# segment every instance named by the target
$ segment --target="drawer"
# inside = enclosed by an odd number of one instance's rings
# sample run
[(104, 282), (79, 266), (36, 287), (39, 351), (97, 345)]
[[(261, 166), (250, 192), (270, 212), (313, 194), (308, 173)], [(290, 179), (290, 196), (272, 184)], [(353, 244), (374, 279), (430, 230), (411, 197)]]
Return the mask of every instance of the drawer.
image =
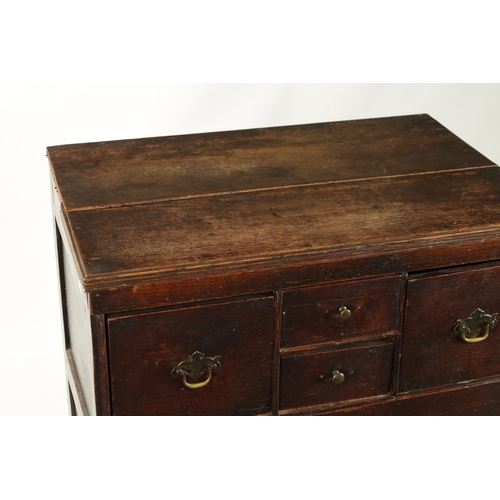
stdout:
[[(490, 267), (465, 270), (443, 275), (422, 277), (408, 280), (405, 325), (403, 335), (400, 380), (400, 391), (404, 392), (458, 383), (492, 376), (500, 375), (500, 327), (494, 328), (487, 327), (492, 318), (474, 311), (481, 309), (489, 316), (500, 312), (500, 267)], [(475, 322), (479, 326), (463, 337), (457, 326), (457, 320), (464, 320), (462, 324), (472, 327)]]
[(325, 352), (317, 352), (282, 358), (281, 363), (280, 390), (280, 409), (284, 410), (294, 408), (332, 403), (381, 395), (389, 393), (390, 389), (393, 360), (393, 341), (384, 341), (368, 346), (361, 346)]
[[(265, 297), (246, 300), (190, 307), (124, 317), (115, 317), (108, 320), (109, 336), (109, 354), (112, 403), (112, 414), (117, 415), (252, 415), (270, 412), (271, 405), (273, 353), (274, 349), (274, 297)], [(171, 371), (198, 351), (214, 361), (205, 360), (198, 372), (199, 376), (195, 377), (197, 354), (190, 367), (186, 362), (180, 367), (193, 375), (179, 372), (173, 377)], [(205, 386), (195, 388), (210, 379), (211, 374), (211, 380)]]
[(284, 292), (281, 347), (285, 348), (330, 342), (338, 342), (395, 331), (397, 327), (400, 287), (400, 276), (337, 283), (297, 289)]

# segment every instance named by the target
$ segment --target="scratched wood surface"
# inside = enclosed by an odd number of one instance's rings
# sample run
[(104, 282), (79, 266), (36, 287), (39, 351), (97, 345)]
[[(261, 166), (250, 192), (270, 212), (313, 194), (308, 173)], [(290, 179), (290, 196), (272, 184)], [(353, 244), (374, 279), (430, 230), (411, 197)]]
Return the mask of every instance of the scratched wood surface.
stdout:
[[(374, 336), (389, 332), (395, 332), (397, 328), (398, 311), (401, 281), (399, 275), (386, 278), (360, 280), (287, 290), (283, 294), (283, 311), (281, 345), (282, 349), (318, 344), (350, 342), (370, 335)], [(349, 318), (342, 318), (339, 311), (341, 307), (346, 307), (350, 312)]]
[(48, 154), (63, 203), (68, 211), (75, 210), (124, 205), (238, 191), (279, 188), (281, 186), (317, 183), (491, 165), (490, 161), (429, 116), (418, 115), (236, 131), (48, 147)]
[(48, 147), (48, 155), (53, 174), (56, 205), (55, 215), (69, 246), (73, 248), (79, 275), (85, 290), (89, 291), (91, 312), (98, 314), (141, 305), (154, 307), (177, 302), (219, 298), (335, 279), (396, 273), (439, 266), (458, 265), (499, 258), (500, 225), (498, 167), (426, 114), (410, 116), (158, 138)]
[[(274, 300), (272, 296), (252, 299), (114, 318), (109, 319), (109, 350), (113, 399), (112, 404), (114, 415), (253, 415), (269, 413), (271, 409), (273, 356), (274, 348)], [(171, 374), (172, 369), (195, 351), (199, 351), (209, 357), (220, 356), (220, 369), (214, 373), (211, 382), (205, 387), (195, 390), (185, 387), (182, 378), (174, 378)]]
[[(356, 347), (304, 354), (282, 358), (280, 368), (280, 409), (284, 410), (331, 403), (352, 399), (371, 397), (388, 394), (390, 390), (391, 370), (393, 358), (393, 344), (389, 341), (370, 344), (369, 346)], [(340, 371), (345, 378), (341, 384), (335, 384), (331, 376), (334, 371)]]
[(453, 331), (457, 320), (468, 318), (478, 307), (488, 314), (500, 313), (500, 266), (451, 273), (430, 277), (410, 279), (408, 284), (405, 329), (402, 345), (402, 354), (400, 391), (405, 392), (453, 384), (483, 377), (499, 375), (500, 362), (500, 337), (495, 329), (491, 329), (491, 334), (486, 340), (476, 343), (467, 343)]
[(209, 266), (218, 263), (273, 259), (272, 267), (286, 264), (288, 256), (303, 255), (303, 261), (310, 261), (312, 252), (363, 246), (365, 253), (376, 253), (379, 246), (391, 241), (409, 240), (408, 247), (416, 245), (418, 238), (429, 238), (472, 231), (500, 224), (500, 170), (494, 166), (480, 169), (325, 185), (189, 199), (108, 209), (69, 212), (68, 219), (86, 277), (138, 274), (150, 271)]
[[(63, 297), (78, 306), (68, 305), (67, 338), (74, 355), (75, 377), (80, 378), (91, 414), (252, 414), (273, 413), (432, 414), (493, 413), (498, 411), (498, 356), (484, 343), (471, 354), (450, 332), (450, 323), (471, 312), (465, 305), (481, 299), (475, 306), (496, 308), (498, 268), (490, 262), (500, 260), (500, 169), (428, 115), (403, 117), (49, 147), (48, 154), (53, 180), (54, 215), (68, 267), (71, 260), (73, 282), (62, 281)], [(197, 350), (222, 357), (224, 365), (200, 395), (170, 376), (170, 366)], [(335, 369), (345, 370), (345, 382), (334, 388), (325, 383)], [(329, 312), (346, 304), (353, 310), (347, 323)], [(460, 393), (457, 386), (471, 383), (471, 389)], [(451, 278), (446, 277), (456, 266), (464, 266)]]

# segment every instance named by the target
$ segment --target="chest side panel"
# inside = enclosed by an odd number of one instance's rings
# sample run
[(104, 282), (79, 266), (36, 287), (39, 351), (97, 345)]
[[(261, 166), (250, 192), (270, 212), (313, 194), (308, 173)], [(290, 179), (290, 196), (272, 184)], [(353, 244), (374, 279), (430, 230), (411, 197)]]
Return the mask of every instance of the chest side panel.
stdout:
[(65, 291), (67, 314), (67, 348), (71, 349), (72, 356), (80, 383), (87, 410), (90, 415), (96, 415), (94, 384), (94, 372), (93, 368), (94, 358), (92, 343), (91, 324), (89, 307), (87, 297), (77, 274), (76, 268), (67, 248), (63, 247), (62, 260), (64, 273), (63, 280)]

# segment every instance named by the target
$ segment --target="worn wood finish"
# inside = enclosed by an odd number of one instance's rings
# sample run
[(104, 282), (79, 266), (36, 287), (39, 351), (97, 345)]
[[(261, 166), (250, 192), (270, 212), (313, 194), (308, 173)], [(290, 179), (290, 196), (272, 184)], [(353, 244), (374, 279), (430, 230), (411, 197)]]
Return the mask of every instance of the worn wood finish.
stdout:
[[(64, 246), (62, 240), (61, 233), (54, 218), (54, 238), (56, 253), (56, 263), (58, 271), (58, 278), (60, 305), (61, 319), (63, 338), (63, 347), (66, 354), (67, 350), (67, 346), (69, 345), (69, 333), (68, 322), (69, 320), (66, 305), (65, 275), (64, 270)], [(76, 416), (78, 411), (76, 406), (76, 402), (73, 394), (76, 390), (73, 382), (73, 390), (71, 387), (71, 381), (73, 380), (71, 367), (65, 354), (65, 368), (67, 383), (67, 396), (69, 415)], [(81, 391), (82, 397), (83, 401), (83, 395)]]
[(500, 266), (476, 270), (470, 269), (437, 276), (417, 278), (409, 281), (408, 286), (406, 315), (402, 353), (400, 391), (405, 392), (447, 385), (490, 376), (500, 375), (500, 329), (493, 329), (487, 339), (475, 344), (467, 343), (454, 333), (454, 326), (457, 320), (466, 318), (478, 307), (489, 313), (500, 313)]
[[(391, 385), (391, 392), (393, 395), (397, 395), (399, 391), (400, 368), (401, 364), (401, 335), (398, 335), (395, 340), (393, 375)], [(406, 294), (408, 278), (408, 273), (404, 272), (401, 276), (401, 280), (399, 312), (397, 324), (397, 331), (399, 334), (404, 331), (405, 306), (406, 302)]]
[[(265, 297), (248, 300), (171, 310), (134, 316), (109, 318), (109, 348), (111, 368), (112, 400), (112, 411), (114, 415), (253, 415), (269, 413), (271, 409), (274, 342), (274, 297)], [(186, 359), (196, 351), (200, 351), (209, 357), (220, 356), (221, 368), (216, 372), (208, 385), (199, 389), (186, 388), (181, 378), (171, 377), (172, 366)]]
[(89, 295), (84, 292), (78, 260), (75, 256), (74, 249), (69, 243), (67, 227), (64, 223), (56, 190), (52, 182), (54, 225), (57, 263), (59, 276), (63, 338), (65, 353), (69, 410), (70, 415), (110, 415), (109, 376), (107, 362), (107, 342), (105, 328), (104, 315), (93, 315), (90, 311)]
[(72, 349), (67, 349), (65, 353), (65, 361), (68, 384), (69, 396), (69, 408), (71, 416), (90, 416), (86, 401), (88, 398), (85, 394), (82, 386), (80, 382), (80, 378), (72, 353)]
[(275, 294), (275, 338), (273, 366), (273, 387), (272, 410), (272, 414), (278, 415), (280, 394), (279, 390), (280, 376), (280, 347), (281, 343), (283, 300), (283, 290), (278, 290)]
[(78, 378), (78, 383), (82, 390), (75, 394), (74, 398), (83, 396), (84, 401), (77, 403), (77, 407), (86, 407), (90, 415), (96, 415), (96, 404), (94, 378), (94, 363), (92, 343), (92, 334), (91, 317), (87, 300), (82, 284), (78, 277), (75, 266), (66, 247), (63, 253), (64, 285), (66, 303), (64, 304), (68, 320), (66, 333), (67, 341), (66, 348), (71, 351), (71, 357), (74, 368), (72, 372), (72, 378)]
[(500, 415), (500, 383), (497, 378), (495, 381), (491, 381), (469, 385), (463, 385), (453, 388), (425, 394), (409, 395), (361, 404), (334, 410), (321, 413), (322, 415), (349, 416), (496, 416)]
[(62, 295), (64, 298), (63, 307), (65, 347), (67, 351), (68, 363), (68, 377), (70, 384), (74, 389), (73, 396), (78, 414), (100, 415), (109, 413), (109, 390), (107, 358), (107, 348), (104, 315), (90, 315), (88, 296), (84, 290), (73, 261), (67, 250), (62, 247), (62, 258), (60, 262)]
[[(356, 340), (367, 335), (377, 335), (388, 332), (395, 332), (397, 327), (400, 284), (400, 276), (367, 280), (358, 280), (351, 282), (343, 282), (315, 287), (309, 287), (286, 291), (284, 295), (282, 337), (281, 344), (282, 349), (310, 344), (337, 343)], [(349, 318), (343, 319), (339, 311), (341, 307), (347, 307), (351, 314)]]
[(500, 220), (500, 171), (496, 166), (482, 169), (355, 182), (318, 186), (306, 186), (289, 189), (208, 197), (101, 210), (70, 212), (68, 218), (75, 244), (81, 258), (87, 280), (163, 272), (194, 267), (199, 268), (224, 263), (225, 267), (244, 261), (267, 262), (267, 268), (286, 265), (289, 257), (300, 255), (302, 262), (315, 259), (314, 253), (362, 247), (365, 253), (377, 253), (382, 242), (406, 240), (411, 248), (418, 246), (419, 240), (488, 228)]
[(123, 310), (149, 308), (235, 296), (309, 284), (327, 283), (331, 281), (416, 271), (454, 266), (476, 262), (494, 261), (500, 258), (500, 228), (493, 227), (487, 231), (483, 230), (461, 233), (459, 239), (453, 234), (435, 238), (427, 238), (381, 244), (377, 252), (365, 252), (363, 246), (338, 248), (333, 254), (327, 251), (309, 257), (318, 257), (318, 262), (304, 260), (304, 256), (288, 256), (286, 265), (274, 268), (269, 262), (232, 264), (227, 266), (211, 266), (207, 269), (178, 270), (160, 278), (154, 275), (145, 275), (140, 282), (123, 276), (119, 279), (103, 281), (85, 285), (92, 291), (90, 295), (90, 306), (93, 314), (117, 312)]
[(459, 139), (427, 114), (394, 118), (375, 119), (227, 132), (49, 147), (49, 157), (58, 182), (63, 203), (68, 211), (183, 198), (221, 193), (365, 178), (490, 165), (493, 163)]
[[(280, 408), (284, 410), (322, 404), (375, 396), (389, 393), (390, 387), (394, 345), (392, 341), (386, 341), (358, 347), (344, 348), (328, 351), (317, 352), (282, 358), (281, 364), (280, 387)], [(333, 371), (339, 371), (345, 378), (343, 382), (335, 384), (332, 378)]]
[[(56, 227), (71, 414), (101, 415), (414, 414), (500, 414), (500, 361), (496, 328), (483, 343), (468, 345), (452, 333), (454, 322), (479, 308), (498, 313), (500, 254), (500, 169), (426, 114), (403, 117), (49, 147), (48, 155), (53, 181), (53, 211)], [(192, 390), (171, 375), (171, 368), (197, 351), (221, 358), (221, 367), (206, 386)], [(337, 368), (346, 378), (338, 386), (327, 380)], [(341, 320), (338, 311), (342, 305), (352, 310), (351, 318)]]
[(96, 406), (96, 411), (98, 415), (109, 415), (111, 411), (110, 399), (109, 373), (107, 343), (106, 324), (106, 319), (104, 315), (91, 315), (92, 325), (92, 346), (94, 361), (94, 387)]

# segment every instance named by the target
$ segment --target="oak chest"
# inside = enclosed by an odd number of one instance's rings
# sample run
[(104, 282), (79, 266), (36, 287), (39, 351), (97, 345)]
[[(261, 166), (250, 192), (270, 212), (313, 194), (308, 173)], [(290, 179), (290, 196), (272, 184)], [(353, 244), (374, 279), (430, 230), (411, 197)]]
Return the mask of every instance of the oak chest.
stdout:
[(71, 413), (81, 415), (271, 415), (310, 414), (355, 415), (500, 415), (500, 328), (495, 329), (500, 311), (500, 168), (427, 115), (400, 117), (49, 147), (68, 384)]

